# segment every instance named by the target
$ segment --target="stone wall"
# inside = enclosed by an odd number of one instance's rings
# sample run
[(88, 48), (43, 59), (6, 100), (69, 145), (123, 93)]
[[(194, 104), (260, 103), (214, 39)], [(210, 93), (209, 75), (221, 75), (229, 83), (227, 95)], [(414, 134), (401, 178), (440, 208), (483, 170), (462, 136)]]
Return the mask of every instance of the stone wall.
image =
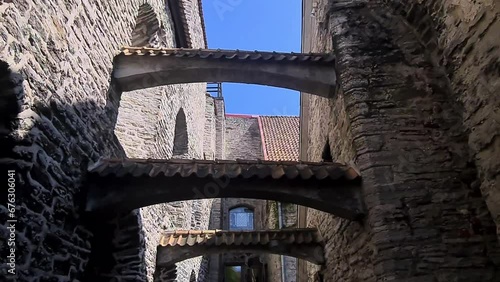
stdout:
[[(308, 96), (309, 110), (308, 136), (307, 153), (308, 160), (321, 161), (324, 145), (329, 143), (333, 160), (353, 164), (362, 174), (368, 216), (363, 223), (351, 222), (309, 208), (307, 217), (308, 225), (318, 227), (326, 242), (327, 263), (318, 274), (318, 268), (309, 267), (309, 280), (315, 282), (319, 273), (325, 281), (373, 281), (381, 279), (404, 281), (497, 281), (495, 274), (499, 269), (498, 246), (491, 218), (478, 191), (476, 172), (468, 154), (466, 138), (469, 133), (462, 125), (461, 105), (454, 103), (457, 92), (453, 82), (460, 70), (442, 69), (434, 60), (436, 54), (430, 44), (421, 40), (430, 34), (421, 34), (391, 5), (385, 5), (380, 1), (318, 1), (313, 29), (313, 45), (309, 51), (320, 52), (336, 50), (339, 87), (333, 99), (329, 100)], [(456, 50), (457, 43), (442, 39), (445, 44)], [(423, 20), (417, 28), (423, 28), (424, 16), (417, 13), (413, 18)], [(486, 108), (479, 114), (484, 116), (495, 112)], [(453, 25), (460, 24), (457, 16)], [(487, 141), (484, 148), (491, 148)], [(492, 99), (486, 93), (483, 98)]]
[[(121, 104), (116, 133), (122, 144), (126, 144), (127, 157), (167, 159), (173, 156), (177, 158), (202, 158), (205, 124), (205, 95), (206, 83), (188, 84), (171, 85), (124, 93)], [(169, 203), (150, 206), (140, 209), (145, 232), (146, 242), (146, 251), (145, 256), (149, 280), (153, 274), (156, 258), (156, 247), (158, 242), (161, 229), (206, 229), (208, 225), (211, 200), (197, 200), (199, 201)], [(194, 258), (177, 264), (178, 281), (188, 280), (193, 270), (197, 273), (201, 272), (200, 268), (201, 258)], [(167, 12), (167, 17), (164, 21), (164, 27), (161, 47), (172, 48), (176, 46), (172, 19)], [(199, 41), (203, 39), (203, 32), (190, 33), (191, 38)], [(175, 141), (181, 139), (188, 140), (180, 140), (182, 149), (175, 151), (176, 146)]]
[[(116, 133), (119, 139), (124, 146), (128, 157), (166, 159), (173, 157), (178, 158), (194, 158), (199, 159), (203, 157), (205, 121), (205, 97), (206, 83), (171, 85), (123, 93), (118, 120)], [(156, 259), (156, 249), (162, 229), (208, 229), (211, 200), (197, 200), (160, 204), (142, 208), (141, 213), (145, 234), (146, 248), (145, 257), (149, 280), (154, 272)], [(172, 48), (176, 46), (172, 18), (166, 6), (166, 18), (159, 19), (163, 27), (160, 47)], [(188, 281), (193, 269), (198, 275), (200, 272), (201, 258), (194, 258), (177, 264), (178, 281)], [(191, 27), (195, 22), (190, 23), (191, 38), (198, 41), (203, 40), (203, 32), (192, 33), (196, 28)]]
[[(297, 221), (297, 205), (293, 204), (285, 203), (281, 203), (282, 214), (283, 220), (282, 224), (282, 228), (298, 228)], [(283, 256), (284, 280), (286, 282), (295, 282), (297, 275), (297, 265), (298, 259), (294, 257)], [(281, 264), (280, 269), (281, 271)]]
[[(241, 159), (263, 159), (263, 154), (258, 119), (252, 116), (228, 115), (224, 116), (225, 121), (224, 140), (225, 138), (224, 148), (225, 158), (230, 160)], [(254, 229), (261, 230), (266, 228), (266, 201), (262, 200), (231, 198), (223, 198), (221, 201), (221, 226), (223, 230), (229, 230), (229, 210), (235, 207), (242, 206), (251, 207), (254, 212)], [(222, 281), (224, 266), (228, 264), (240, 263), (244, 263), (246, 259), (252, 259), (244, 254), (235, 254), (221, 255), (219, 258), (220, 262), (219, 267), (221, 276), (218, 281)]]
[(454, 99), (458, 101), (463, 108), (462, 117), (464, 128), (467, 133), (469, 149), (471, 153), (471, 159), (477, 167), (479, 179), (473, 184), (480, 188), (496, 223), (500, 235), (500, 178), (500, 99), (497, 94), (500, 90), (500, 43), (498, 39), (498, 33), (500, 29), (500, 2), (493, 0), (471, 1), (449, 0), (426, 1), (420, 5), (414, 4), (398, 9), (419, 36), (421, 40), (432, 53), (435, 64), (443, 68), (450, 82)]
[(226, 159), (248, 159), (250, 160), (263, 159), (262, 144), (258, 120), (256, 117), (248, 116), (236, 116), (226, 115), (225, 121), (226, 127), (226, 141), (225, 143)]
[[(161, 227), (170, 228), (175, 227), (172, 216), (181, 213), (184, 221), (183, 227), (190, 228), (193, 223), (191, 215), (194, 210), (194, 226), (207, 229), (210, 200), (184, 204), (180, 210), (171, 205), (160, 205), (141, 209), (140, 215), (136, 212), (104, 221), (96, 218), (86, 222), (80, 212), (83, 199), (80, 187), (87, 164), (101, 157), (143, 157), (168, 158), (172, 152), (174, 118), (181, 107), (185, 110), (188, 126), (190, 157), (202, 158), (205, 109), (205, 84), (178, 85), (119, 94), (110, 81), (113, 55), (122, 46), (130, 44), (140, 5), (147, 3), (154, 13), (159, 24), (164, 28), (160, 42), (164, 46), (173, 46), (173, 34), (171, 21), (163, 1), (114, 1), (105, 3), (97, 1), (34, 2), (26, 0), (0, 4), (0, 59), (9, 64), (18, 85), (15, 92), (21, 106), (16, 128), (9, 134), (13, 149), (1, 162), (17, 170), (19, 190), (18, 198), (17, 253), (17, 279), (23, 281), (32, 278), (44, 280), (74, 281), (83, 279), (85, 270), (89, 272), (87, 278), (98, 275), (123, 281), (145, 280), (145, 261), (150, 274), (154, 263), (154, 252)], [(194, 268), (197, 273), (202, 259), (196, 259), (179, 264), (179, 281), (186, 281)], [(199, 27), (190, 27), (191, 35), (200, 47), (204, 36)], [(2, 248), (1, 276), (7, 273), (3, 260), (6, 249)], [(192, 24), (200, 24), (199, 12), (195, 11)], [(117, 138), (112, 131), (118, 119)], [(104, 263), (88, 263), (91, 257)], [(4, 236), (7, 229), (2, 225), (0, 231)], [(145, 260), (143, 252), (145, 241), (147, 245)], [(2, 217), (7, 213), (2, 203)]]
[(181, 0), (186, 12), (186, 20), (189, 24), (188, 28), (191, 38), (192, 48), (196, 49), (201, 48), (208, 48), (205, 44), (204, 32), (204, 20), (200, 16), (200, 9), (203, 7), (200, 7), (201, 1), (199, 0)]
[(216, 149), (216, 119), (216, 114), (215, 103), (214, 98), (207, 94), (206, 98), (205, 121), (204, 140), (204, 144), (203, 149), (204, 147), (203, 158), (206, 159), (215, 159)]

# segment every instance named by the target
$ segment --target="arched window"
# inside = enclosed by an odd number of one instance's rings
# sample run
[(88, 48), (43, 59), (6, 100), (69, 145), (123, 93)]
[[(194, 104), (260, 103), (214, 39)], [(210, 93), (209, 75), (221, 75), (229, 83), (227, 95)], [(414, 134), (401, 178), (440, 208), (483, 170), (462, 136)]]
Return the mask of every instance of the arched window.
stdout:
[(180, 157), (188, 153), (188, 139), (187, 128), (186, 117), (182, 108), (181, 108), (178, 113), (176, 117), (176, 121), (174, 134), (173, 157)]
[(131, 46), (138, 47), (155, 47), (156, 43), (151, 43), (160, 39), (156, 38), (159, 36), (161, 29), (157, 16), (152, 7), (148, 4), (144, 4), (139, 7), (139, 10), (135, 27), (132, 33), (131, 40)]
[(190, 278), (189, 282), (196, 282), (196, 275), (194, 270), (192, 270), (190, 277)]
[(326, 142), (323, 149), (322, 155), (321, 157), (322, 161), (327, 162), (333, 162), (332, 154), (331, 152), (329, 139), (327, 138)]
[(253, 230), (254, 228), (254, 212), (252, 208), (246, 207), (240, 206), (242, 207), (236, 207), (229, 210), (229, 230)]

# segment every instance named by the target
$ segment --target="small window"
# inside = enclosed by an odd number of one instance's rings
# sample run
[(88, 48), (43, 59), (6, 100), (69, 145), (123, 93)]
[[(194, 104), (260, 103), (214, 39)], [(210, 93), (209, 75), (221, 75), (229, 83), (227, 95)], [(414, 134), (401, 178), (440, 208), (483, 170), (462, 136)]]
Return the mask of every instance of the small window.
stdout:
[(254, 213), (252, 209), (245, 207), (236, 207), (238, 208), (234, 208), (229, 211), (229, 229), (232, 230), (253, 230), (254, 228)]
[(225, 269), (225, 277), (224, 281), (227, 282), (241, 282), (242, 280), (242, 266), (226, 266)]
[(187, 126), (186, 117), (184, 112), (182, 108), (178, 111), (176, 118), (176, 122), (174, 131), (173, 158), (181, 158), (185, 156), (188, 152), (188, 139)]
[(196, 282), (196, 275), (194, 270), (193, 269), (190, 276), (190, 280), (188, 281), (192, 282)]

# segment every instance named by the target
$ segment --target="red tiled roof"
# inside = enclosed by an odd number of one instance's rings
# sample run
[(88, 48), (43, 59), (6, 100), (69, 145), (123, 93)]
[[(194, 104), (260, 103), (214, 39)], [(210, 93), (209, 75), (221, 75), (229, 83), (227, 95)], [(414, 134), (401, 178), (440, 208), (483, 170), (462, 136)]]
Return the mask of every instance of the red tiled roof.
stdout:
[(299, 161), (299, 117), (293, 116), (260, 116), (259, 119), (261, 126), (262, 141), (264, 150), (265, 159), (273, 161)]

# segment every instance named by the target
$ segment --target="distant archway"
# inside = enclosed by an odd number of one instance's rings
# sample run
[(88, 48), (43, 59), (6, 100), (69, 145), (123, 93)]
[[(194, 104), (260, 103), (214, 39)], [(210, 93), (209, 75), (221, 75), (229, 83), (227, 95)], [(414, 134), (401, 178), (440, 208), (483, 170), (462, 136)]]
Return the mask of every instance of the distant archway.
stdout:
[(174, 135), (173, 149), (172, 154), (174, 158), (183, 156), (188, 153), (188, 139), (187, 126), (186, 117), (182, 107), (177, 114), (176, 119)]
[(152, 7), (148, 4), (142, 4), (139, 8), (136, 24), (131, 36), (131, 45), (137, 47), (150, 47), (156, 45), (151, 43), (156, 40), (161, 30), (161, 26), (157, 16)]

